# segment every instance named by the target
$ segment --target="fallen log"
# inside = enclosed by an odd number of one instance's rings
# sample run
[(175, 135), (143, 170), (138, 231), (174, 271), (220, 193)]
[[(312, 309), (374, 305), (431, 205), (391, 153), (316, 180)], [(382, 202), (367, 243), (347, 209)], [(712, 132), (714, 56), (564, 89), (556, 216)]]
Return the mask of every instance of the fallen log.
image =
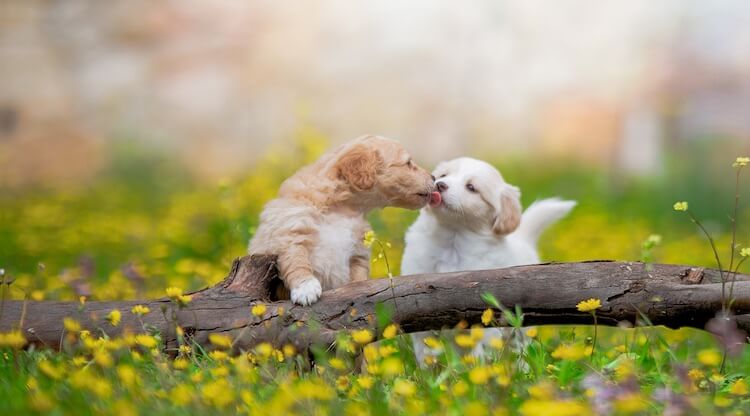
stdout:
[[(520, 305), (525, 315), (524, 324), (592, 324), (591, 314), (576, 311), (576, 303), (591, 298), (601, 299), (602, 307), (597, 312), (598, 324), (615, 325), (624, 321), (634, 323), (640, 320), (672, 328), (687, 327), (702, 328), (722, 307), (722, 289), (718, 271), (681, 265), (654, 264), (647, 267), (644, 263), (603, 261), (533, 265), (491, 270), (411, 276), (388, 279), (377, 279), (354, 283), (324, 293), (320, 301), (307, 308), (274, 298), (280, 284), (273, 256), (246, 256), (235, 261), (227, 278), (216, 286), (192, 293), (194, 299), (184, 308), (166, 298), (144, 301), (90, 301), (85, 303), (44, 301), (39, 302), (5, 301), (0, 320), (0, 332), (20, 328), (31, 343), (59, 349), (64, 336), (63, 317), (73, 317), (94, 334), (103, 332), (112, 337), (120, 335), (123, 331), (142, 332), (144, 327), (159, 332), (169, 350), (177, 347), (176, 324), (184, 329), (186, 336), (203, 345), (209, 345), (208, 336), (212, 333), (224, 333), (235, 339), (235, 350), (246, 350), (261, 342), (270, 342), (276, 345), (292, 344), (304, 350), (314, 343), (331, 344), (339, 331), (376, 327), (375, 306), (380, 303), (394, 305), (397, 312), (393, 318), (406, 333), (454, 326), (461, 320), (471, 324), (480, 322), (482, 312), (489, 306), (480, 298), (484, 292), (492, 293), (505, 307)], [(737, 275), (735, 285), (733, 310), (740, 328), (750, 333), (750, 275)], [(113, 308), (122, 311), (122, 321), (116, 328), (105, 321), (106, 316)], [(149, 306), (151, 313), (140, 317), (131, 313), (132, 307), (138, 304)], [(251, 306), (264, 303), (268, 308), (261, 318), (252, 314)]]

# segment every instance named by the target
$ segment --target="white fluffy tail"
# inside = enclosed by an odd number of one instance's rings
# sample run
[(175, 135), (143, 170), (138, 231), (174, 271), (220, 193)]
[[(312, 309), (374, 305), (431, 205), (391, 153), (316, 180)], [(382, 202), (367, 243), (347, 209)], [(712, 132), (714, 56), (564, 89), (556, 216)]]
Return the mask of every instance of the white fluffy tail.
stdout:
[(513, 233), (518, 235), (530, 243), (535, 244), (545, 229), (568, 214), (578, 202), (574, 201), (562, 200), (558, 198), (550, 198), (536, 201), (526, 209), (523, 213), (519, 228)]

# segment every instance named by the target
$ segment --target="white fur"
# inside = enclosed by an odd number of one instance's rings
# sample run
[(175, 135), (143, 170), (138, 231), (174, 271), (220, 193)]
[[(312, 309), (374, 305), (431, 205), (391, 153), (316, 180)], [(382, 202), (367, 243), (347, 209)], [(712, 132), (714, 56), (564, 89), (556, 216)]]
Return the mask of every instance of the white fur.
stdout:
[(321, 216), (321, 222), (317, 225), (318, 237), (318, 244), (314, 247), (311, 258), (316, 276), (319, 276), (326, 290), (341, 286), (349, 282), (350, 268), (349, 260), (353, 255), (369, 256), (368, 252), (357, 249), (362, 238), (364, 229), (369, 229), (368, 225), (360, 218), (342, 214), (331, 213)]
[(321, 297), (322, 289), (320, 282), (312, 276), (311, 278), (304, 281), (298, 287), (291, 290), (291, 299), (294, 303), (305, 306), (315, 303)]
[[(255, 247), (256, 242), (260, 241), (275, 252), (281, 251), (285, 245), (305, 243), (315, 237), (316, 244), (306, 244), (313, 247), (310, 259), (312, 268), (317, 286), (325, 290), (333, 289), (349, 282), (350, 270), (350, 258), (355, 255), (369, 259), (370, 251), (361, 244), (364, 233), (371, 228), (363, 217), (334, 212), (322, 213), (310, 206), (291, 203), (284, 200), (274, 200), (269, 203), (261, 216), (261, 224), (256, 233), (256, 237), (250, 242), (249, 252), (261, 252), (261, 249)], [(277, 238), (282, 231), (294, 236), (291, 238)], [(316, 296), (310, 303), (316, 302), (320, 294), (320, 288)]]
[[(401, 275), (487, 269), (539, 263), (536, 242), (544, 229), (567, 214), (575, 205), (575, 201), (565, 201), (555, 198), (538, 201), (530, 206), (524, 213), (516, 230), (507, 234), (498, 234), (494, 224), (509, 210), (519, 209), (518, 200), (520, 196), (518, 189), (505, 183), (499, 172), (489, 164), (475, 159), (461, 158), (439, 164), (433, 173), (438, 182), (443, 181), (449, 186), (442, 193), (443, 204), (436, 207), (427, 207), (422, 209), (418, 218), (406, 233), (406, 244), (401, 266)], [(469, 182), (475, 187), (476, 193), (466, 188)]]

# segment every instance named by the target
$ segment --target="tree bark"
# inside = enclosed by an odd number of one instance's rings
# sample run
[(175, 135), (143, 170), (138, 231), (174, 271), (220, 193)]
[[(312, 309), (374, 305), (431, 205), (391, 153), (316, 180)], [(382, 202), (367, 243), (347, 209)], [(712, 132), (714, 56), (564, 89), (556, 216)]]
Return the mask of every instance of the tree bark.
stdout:
[[(352, 283), (324, 293), (320, 301), (307, 308), (274, 297), (279, 284), (274, 258), (267, 256), (247, 256), (235, 261), (228, 277), (216, 286), (193, 293), (193, 300), (183, 309), (166, 298), (144, 301), (90, 301), (82, 305), (76, 302), (40, 302), (6, 301), (0, 319), (0, 332), (20, 327), (31, 343), (59, 349), (64, 338), (63, 317), (73, 317), (94, 334), (121, 335), (123, 331), (142, 332), (147, 328), (160, 333), (168, 349), (177, 348), (175, 325), (179, 324), (192, 340), (207, 346), (209, 333), (224, 333), (235, 339), (235, 350), (246, 350), (261, 342), (268, 341), (278, 346), (290, 343), (303, 350), (314, 343), (331, 344), (339, 331), (376, 327), (375, 304), (382, 303), (392, 305), (397, 312), (393, 318), (406, 333), (452, 326), (463, 320), (470, 324), (479, 323), (482, 312), (489, 307), (481, 298), (481, 293), (492, 293), (506, 308), (518, 305), (524, 310), (524, 325), (557, 324), (592, 324), (591, 314), (577, 311), (576, 303), (591, 298), (601, 299), (602, 307), (597, 312), (598, 323), (606, 325), (638, 321), (675, 328), (686, 326), (700, 329), (722, 309), (722, 288), (718, 271), (687, 266), (654, 264), (648, 267), (644, 263), (600, 261), (533, 265), (491, 270), (411, 276), (390, 279), (378, 279)], [(733, 292), (733, 310), (740, 328), (750, 333), (750, 275), (737, 275)], [(116, 328), (103, 319), (113, 308), (122, 311), (122, 321)], [(130, 312), (135, 304), (147, 305), (152, 312), (140, 318)], [(266, 303), (267, 310), (263, 317), (252, 316), (251, 307), (257, 303)]]

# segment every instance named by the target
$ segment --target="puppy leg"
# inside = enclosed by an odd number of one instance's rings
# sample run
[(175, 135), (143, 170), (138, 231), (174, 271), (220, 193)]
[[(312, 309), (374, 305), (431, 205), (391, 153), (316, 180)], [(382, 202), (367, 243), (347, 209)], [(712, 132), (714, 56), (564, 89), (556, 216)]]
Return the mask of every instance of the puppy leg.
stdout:
[(364, 256), (354, 256), (350, 258), (350, 281), (361, 281), (369, 279), (369, 259)]
[(293, 244), (278, 256), (279, 271), (280, 277), (291, 293), (290, 297), (293, 302), (305, 306), (317, 302), (322, 292), (322, 288), (320, 283), (314, 275), (309, 256), (310, 254), (308, 250), (305, 246), (298, 244)]

